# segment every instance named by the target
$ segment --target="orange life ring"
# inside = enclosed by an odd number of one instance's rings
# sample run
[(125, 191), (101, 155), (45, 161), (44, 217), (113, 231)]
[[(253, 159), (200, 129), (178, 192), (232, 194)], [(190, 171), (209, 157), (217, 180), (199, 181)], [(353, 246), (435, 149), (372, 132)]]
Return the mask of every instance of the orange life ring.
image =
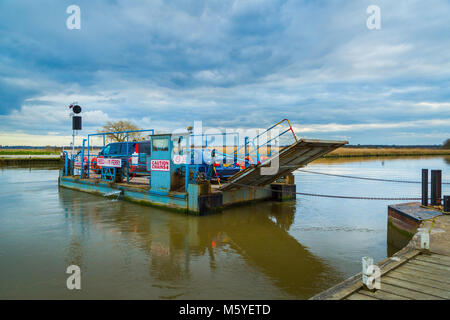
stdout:
[(95, 173), (99, 173), (101, 171), (101, 167), (99, 165), (98, 167), (97, 160), (99, 158), (104, 158), (100, 156), (98, 157), (94, 157), (91, 161), (91, 168)]
[(135, 177), (136, 177), (136, 171), (137, 166), (133, 165), (132, 164), (132, 159), (131, 156), (128, 160), (130, 176), (129, 175), (130, 179), (131, 179)]
[(132, 164), (132, 158), (131, 156), (128, 160), (129, 167), (129, 171), (132, 172), (136, 171), (136, 166)]
[(96, 169), (97, 158), (95, 156), (93, 159), (92, 157), (91, 164), (91, 169), (94, 170)]

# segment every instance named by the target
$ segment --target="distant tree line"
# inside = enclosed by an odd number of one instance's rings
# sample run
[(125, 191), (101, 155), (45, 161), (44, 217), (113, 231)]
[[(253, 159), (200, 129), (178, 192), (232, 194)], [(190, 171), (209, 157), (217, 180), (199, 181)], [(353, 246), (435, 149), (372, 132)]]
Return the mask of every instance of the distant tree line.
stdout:
[(447, 139), (443, 144), (443, 148), (446, 149), (450, 149), (450, 139)]
[(350, 149), (358, 148), (362, 148), (360, 149), (367, 148), (371, 148), (375, 149), (379, 148), (380, 149), (390, 149), (388, 148), (397, 149), (409, 149), (413, 148), (424, 149), (441, 149), (443, 146), (439, 144), (433, 145), (380, 145), (370, 144), (364, 145), (360, 144), (354, 145), (349, 144), (342, 147), (343, 148), (352, 148)]

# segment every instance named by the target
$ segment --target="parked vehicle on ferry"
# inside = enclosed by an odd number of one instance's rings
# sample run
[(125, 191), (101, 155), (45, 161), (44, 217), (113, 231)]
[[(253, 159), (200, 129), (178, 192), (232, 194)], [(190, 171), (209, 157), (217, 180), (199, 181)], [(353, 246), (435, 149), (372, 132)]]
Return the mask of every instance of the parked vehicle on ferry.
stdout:
[[(144, 141), (120, 142), (114, 142), (107, 145), (101, 150), (97, 156), (91, 159), (91, 169), (96, 173), (100, 173), (101, 169), (101, 166), (97, 164), (99, 158), (118, 158), (122, 160), (122, 168), (126, 167), (126, 163), (128, 162), (129, 168), (129, 172), (133, 174), (141, 174), (146, 172), (146, 157), (151, 154), (150, 140)], [(128, 146), (128, 152), (127, 149), (127, 144)]]

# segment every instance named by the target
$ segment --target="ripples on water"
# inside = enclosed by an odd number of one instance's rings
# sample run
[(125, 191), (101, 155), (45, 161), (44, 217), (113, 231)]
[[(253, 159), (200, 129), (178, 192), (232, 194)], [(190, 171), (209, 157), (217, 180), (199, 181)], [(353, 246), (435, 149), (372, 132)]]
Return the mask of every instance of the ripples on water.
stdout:
[[(265, 202), (227, 210), (220, 214), (204, 217), (187, 216), (61, 188), (57, 186), (58, 171), (54, 168), (2, 168), (0, 191), (0, 258), (0, 298), (47, 298), (70, 299), (74, 298), (145, 299), (284, 299), (307, 298), (360, 271), (361, 256), (370, 255), (377, 261), (387, 256), (386, 233), (388, 201), (375, 201), (298, 197), (296, 201), (284, 203)], [(307, 166), (313, 171), (390, 179), (420, 180), (420, 168), (443, 169), (443, 181), (449, 181), (449, 158), (409, 158), (340, 162), (328, 161)], [(402, 196), (415, 197), (420, 195), (420, 185), (355, 180), (296, 172), (297, 191), (323, 194), (392, 197)], [(80, 265), (82, 272), (82, 291), (67, 291), (65, 268), (71, 264)], [(450, 193), (449, 185), (443, 185), (443, 194)]]

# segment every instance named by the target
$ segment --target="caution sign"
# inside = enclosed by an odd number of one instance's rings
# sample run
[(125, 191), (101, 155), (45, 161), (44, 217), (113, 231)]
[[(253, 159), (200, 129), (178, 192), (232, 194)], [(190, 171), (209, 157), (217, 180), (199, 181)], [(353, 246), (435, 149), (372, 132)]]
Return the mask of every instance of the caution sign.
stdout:
[(170, 160), (151, 160), (151, 170), (154, 171), (170, 171)]

